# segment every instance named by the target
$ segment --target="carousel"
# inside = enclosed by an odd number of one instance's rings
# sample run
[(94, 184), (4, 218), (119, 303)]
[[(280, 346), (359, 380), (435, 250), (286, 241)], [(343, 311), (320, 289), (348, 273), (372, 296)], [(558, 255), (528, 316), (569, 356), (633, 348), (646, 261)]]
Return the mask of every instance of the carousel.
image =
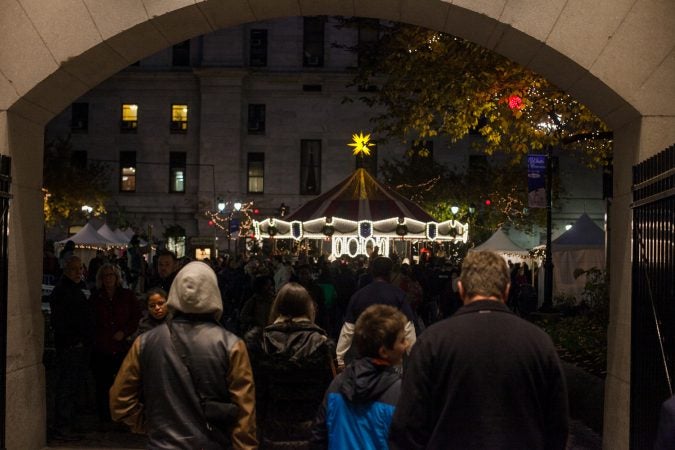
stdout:
[[(348, 177), (328, 191), (303, 205), (287, 218), (269, 218), (251, 223), (254, 237), (259, 240), (291, 239), (300, 242), (307, 240), (316, 240), (322, 253), (330, 253), (334, 259), (346, 255), (353, 257), (370, 254), (377, 247), (380, 255), (388, 255), (394, 252), (400, 255), (411, 256), (413, 245), (432, 243), (466, 243), (468, 236), (468, 224), (455, 220), (437, 222), (417, 204), (405, 198), (373, 177), (364, 168), (358, 168)], [(368, 141), (361, 136), (361, 152), (368, 148)], [(359, 149), (355, 148), (354, 155)]]

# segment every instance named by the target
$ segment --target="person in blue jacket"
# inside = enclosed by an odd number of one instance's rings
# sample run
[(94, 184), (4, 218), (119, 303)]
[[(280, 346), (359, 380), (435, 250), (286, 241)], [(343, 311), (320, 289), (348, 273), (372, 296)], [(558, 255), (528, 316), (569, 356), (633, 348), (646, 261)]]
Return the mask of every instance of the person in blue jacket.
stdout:
[(396, 369), (401, 363), (408, 346), (404, 328), (409, 319), (396, 308), (388, 305), (376, 304), (365, 309), (356, 322), (354, 330), (353, 342), (359, 355), (348, 367), (333, 380), (327, 391), (314, 423), (312, 437), (312, 447), (318, 449), (346, 449), (350, 448), (363, 450), (388, 448), (387, 439), (389, 428), (400, 391), (400, 376)]

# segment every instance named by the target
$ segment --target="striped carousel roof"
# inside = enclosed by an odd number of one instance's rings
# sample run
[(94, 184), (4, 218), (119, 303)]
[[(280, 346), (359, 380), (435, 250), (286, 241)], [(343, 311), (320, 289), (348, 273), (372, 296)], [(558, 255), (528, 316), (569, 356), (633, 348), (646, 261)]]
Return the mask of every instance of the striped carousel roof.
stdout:
[(386, 219), (403, 217), (424, 222), (431, 222), (435, 220), (419, 206), (376, 180), (364, 168), (359, 168), (344, 180), (325, 193), (306, 203), (289, 216), (286, 220), (291, 221), (306, 221), (326, 217), (333, 217), (355, 221), (369, 220), (374, 221)]

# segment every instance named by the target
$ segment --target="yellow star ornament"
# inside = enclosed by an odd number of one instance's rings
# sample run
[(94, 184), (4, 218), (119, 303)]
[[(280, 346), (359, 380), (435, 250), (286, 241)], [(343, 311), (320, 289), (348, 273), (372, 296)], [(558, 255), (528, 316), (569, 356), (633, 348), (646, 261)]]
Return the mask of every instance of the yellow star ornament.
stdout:
[(370, 154), (370, 147), (376, 145), (370, 141), (370, 134), (364, 136), (362, 131), (358, 134), (353, 134), (352, 139), (353, 139), (352, 143), (348, 144), (349, 146), (353, 147), (353, 155), (355, 156), (361, 153), (367, 156), (371, 155)]

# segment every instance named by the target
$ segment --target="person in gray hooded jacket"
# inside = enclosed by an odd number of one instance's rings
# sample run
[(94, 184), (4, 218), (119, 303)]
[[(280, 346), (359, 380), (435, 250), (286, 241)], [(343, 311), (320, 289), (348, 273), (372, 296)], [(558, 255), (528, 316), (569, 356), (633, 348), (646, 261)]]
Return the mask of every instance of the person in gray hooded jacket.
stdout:
[[(147, 448), (158, 449), (257, 449), (255, 409), (255, 395), (252, 372), (246, 347), (243, 341), (220, 326), (218, 320), (223, 310), (215, 273), (209, 266), (200, 262), (191, 262), (177, 274), (171, 287), (168, 302), (171, 317), (167, 322), (139, 336), (134, 342), (122, 365), (110, 393), (111, 414), (114, 420), (124, 422), (136, 432), (145, 432), (148, 436)], [(228, 425), (207, 422), (201, 398), (235, 405), (236, 413)], [(185, 363), (185, 358), (190, 366), (189, 370)]]

